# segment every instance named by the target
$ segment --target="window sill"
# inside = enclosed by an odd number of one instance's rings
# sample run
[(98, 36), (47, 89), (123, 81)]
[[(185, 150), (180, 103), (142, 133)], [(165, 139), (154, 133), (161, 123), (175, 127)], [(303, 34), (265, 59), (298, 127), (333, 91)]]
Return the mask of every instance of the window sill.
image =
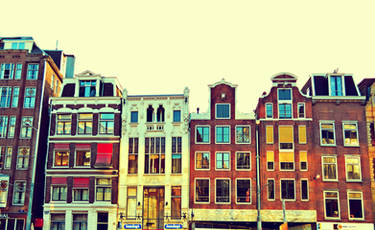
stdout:
[(195, 144), (210, 144), (210, 142), (195, 142)]
[(251, 202), (236, 202), (237, 205), (251, 205)]
[(336, 144), (322, 144), (321, 142), (320, 146), (327, 147), (336, 147)]
[(361, 183), (363, 181), (361, 180), (348, 180), (347, 178), (346, 182), (351, 183), (359, 183), (357, 182)]
[(69, 168), (69, 166), (52, 166), (51, 169), (65, 169)]
[(357, 148), (361, 146), (359, 145), (345, 145), (344, 143), (344, 147), (352, 147)]
[(236, 167), (236, 171), (251, 171), (251, 168), (247, 169), (237, 169)]
[(195, 168), (196, 171), (210, 171), (210, 168), (206, 169), (203, 169)]
[(280, 171), (283, 172), (292, 172), (297, 170), (294, 169), (281, 169), (280, 167)]
[(215, 168), (215, 171), (231, 171), (230, 167), (229, 169), (221, 169)]
[(338, 217), (326, 217), (323, 219), (328, 220), (339, 220), (342, 218)]
[(328, 179), (322, 179), (323, 182), (338, 182), (338, 179), (333, 179), (335, 180), (331, 179), (332, 180)]
[(246, 144), (251, 144), (251, 142), (239, 142), (241, 143), (236, 142), (235, 144), (243, 145)]
[(232, 143), (228, 142), (215, 142), (215, 144), (227, 144), (228, 145)]
[(194, 204), (210, 204), (210, 201), (206, 202), (200, 202), (194, 201)]
[(365, 219), (363, 218), (348, 218), (350, 222), (351, 221), (365, 221)]
[(230, 202), (215, 202), (215, 204), (220, 205), (227, 205), (232, 203)]

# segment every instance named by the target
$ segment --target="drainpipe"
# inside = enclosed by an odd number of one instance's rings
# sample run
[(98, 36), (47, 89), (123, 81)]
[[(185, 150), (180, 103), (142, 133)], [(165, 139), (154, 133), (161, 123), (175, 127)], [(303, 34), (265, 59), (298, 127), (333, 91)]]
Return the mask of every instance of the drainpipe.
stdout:
[(260, 120), (257, 119), (256, 122), (256, 168), (257, 186), (257, 230), (261, 230), (262, 229), (261, 214), (261, 199), (260, 194), (261, 190), (260, 183), (260, 147), (259, 132), (259, 128)]

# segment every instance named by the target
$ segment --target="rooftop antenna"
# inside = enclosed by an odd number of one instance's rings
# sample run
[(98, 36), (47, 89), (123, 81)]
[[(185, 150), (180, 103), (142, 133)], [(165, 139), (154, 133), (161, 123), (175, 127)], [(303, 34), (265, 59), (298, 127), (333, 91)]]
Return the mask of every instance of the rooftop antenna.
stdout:
[(58, 40), (56, 40), (56, 50), (58, 50)]

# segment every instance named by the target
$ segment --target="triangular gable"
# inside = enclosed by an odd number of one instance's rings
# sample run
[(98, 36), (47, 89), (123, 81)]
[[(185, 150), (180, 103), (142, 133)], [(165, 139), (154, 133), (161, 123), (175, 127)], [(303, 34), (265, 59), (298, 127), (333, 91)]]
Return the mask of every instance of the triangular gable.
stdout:
[(229, 86), (233, 88), (236, 88), (238, 85), (230, 83), (230, 82), (225, 81), (225, 80), (223, 77), (222, 80), (217, 82), (213, 84), (207, 85), (210, 87), (208, 88), (213, 88), (217, 86), (217, 85), (224, 84)]
[(85, 70), (87, 71), (84, 71), (78, 74), (76, 74), (76, 77), (101, 77), (101, 75), (93, 72), (89, 70)]
[(290, 73), (284, 72), (276, 74), (271, 77), (272, 82), (296, 82), (298, 78), (297, 77), (296, 75)]

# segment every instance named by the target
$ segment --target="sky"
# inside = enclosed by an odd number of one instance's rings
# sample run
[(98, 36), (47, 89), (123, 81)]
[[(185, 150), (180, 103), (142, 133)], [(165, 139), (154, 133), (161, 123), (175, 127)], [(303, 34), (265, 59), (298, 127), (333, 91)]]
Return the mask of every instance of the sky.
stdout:
[(207, 110), (209, 103), (209, 94), (208, 85), (223, 79), (237, 85), (237, 110), (248, 113), (255, 109), (259, 96), (271, 89), (271, 76), (281, 72), (290, 72), (298, 77), (297, 86), (302, 87), (311, 73), (328, 73), (339, 67), (339, 72), (352, 73), (358, 84), (362, 78), (375, 77), (374, 59), (375, 51), (375, 1), (371, 0), (350, 1), (346, 0), (313, 1), (301, 0), (271, 0), (263, 1), (241, 0), (111, 0), (104, 1), (68, 0), (61, 1), (50, 0), (18, 0), (16, 5), (14, 1), (2, 1), (0, 36), (32, 36), (39, 47), (43, 49), (55, 49), (58, 40), (58, 48), (69, 54), (74, 54), (76, 58), (75, 74), (88, 70), (107, 76), (116, 76), (130, 95), (139, 94), (166, 94), (183, 93), (185, 86), (190, 88), (190, 111), (194, 112), (198, 106), (202, 112)]

